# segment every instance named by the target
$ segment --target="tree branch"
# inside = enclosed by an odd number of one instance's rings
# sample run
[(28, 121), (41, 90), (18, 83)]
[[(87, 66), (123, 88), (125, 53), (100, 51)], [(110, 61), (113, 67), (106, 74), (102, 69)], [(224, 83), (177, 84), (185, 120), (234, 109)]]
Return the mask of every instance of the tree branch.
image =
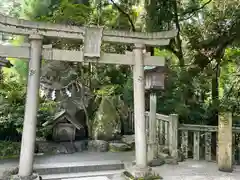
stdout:
[(180, 35), (181, 28), (180, 26), (178, 12), (177, 2), (176, 0), (173, 2), (174, 16), (174, 20), (178, 33), (177, 31), (177, 35), (175, 41), (176, 47), (175, 54), (178, 58), (179, 60), (179, 64), (182, 68), (183, 67), (185, 63), (184, 62), (183, 54), (182, 45), (182, 41)]
[(131, 24), (132, 30), (133, 31), (134, 31), (135, 33), (136, 29), (134, 25), (134, 23), (129, 14), (128, 14), (123, 10), (120, 8), (120, 6), (115, 3), (114, 0), (110, 0), (117, 9), (128, 18), (129, 23)]
[(185, 21), (192, 18), (194, 15), (194, 13), (192, 13), (192, 14), (185, 18), (180, 18), (179, 21)]
[(207, 2), (202, 5), (202, 6), (198, 8), (192, 9), (183, 13), (181, 16), (186, 16), (184, 15), (195, 13), (197, 11), (201, 10), (202, 9), (210, 3), (211, 3), (212, 0), (208, 0)]

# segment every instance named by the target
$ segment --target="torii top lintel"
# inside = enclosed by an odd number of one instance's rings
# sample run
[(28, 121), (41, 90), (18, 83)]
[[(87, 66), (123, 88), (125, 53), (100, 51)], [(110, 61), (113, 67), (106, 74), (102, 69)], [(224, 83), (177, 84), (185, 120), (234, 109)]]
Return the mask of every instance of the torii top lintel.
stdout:
[[(46, 23), (40, 22), (36, 22), (20, 19), (10, 17), (0, 14), (0, 32), (9, 33), (19, 35), (30, 35), (36, 33), (44, 36), (51, 37), (56, 37), (70, 39), (84, 39), (85, 33), (87, 27), (82, 27), (65, 25)], [(116, 42), (128, 44), (141, 44), (157, 46), (169, 44), (170, 39), (176, 36), (177, 32), (174, 30), (170, 31), (158, 32), (149, 33), (120, 31), (112, 30), (105, 30), (105, 28), (102, 32), (102, 40), (108, 42)]]

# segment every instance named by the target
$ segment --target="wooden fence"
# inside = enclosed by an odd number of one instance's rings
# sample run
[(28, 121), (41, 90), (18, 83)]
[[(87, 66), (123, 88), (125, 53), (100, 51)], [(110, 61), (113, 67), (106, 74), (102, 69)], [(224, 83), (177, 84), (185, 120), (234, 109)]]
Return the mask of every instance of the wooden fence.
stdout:
[[(168, 146), (171, 156), (176, 156), (179, 148), (183, 154), (185, 158), (193, 158), (194, 160), (198, 160), (203, 159), (208, 161), (217, 160), (217, 135), (218, 127), (216, 126), (203, 125), (183, 124), (179, 124), (178, 117), (179, 116), (172, 114), (168, 116), (160, 114), (156, 114), (157, 124), (156, 123), (157, 129), (156, 138), (157, 142), (157, 146)], [(236, 163), (240, 163), (240, 127), (233, 127), (233, 161)], [(146, 129), (147, 137), (149, 137), (149, 112), (146, 112), (145, 117), (146, 115)], [(129, 124), (130, 122), (132, 130), (134, 133), (134, 122), (133, 113), (130, 113)]]

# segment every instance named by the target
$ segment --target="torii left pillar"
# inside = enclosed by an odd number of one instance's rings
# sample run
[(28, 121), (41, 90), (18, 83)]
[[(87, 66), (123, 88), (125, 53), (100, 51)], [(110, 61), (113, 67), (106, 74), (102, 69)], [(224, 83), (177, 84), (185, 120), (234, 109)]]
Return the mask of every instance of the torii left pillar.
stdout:
[(39, 97), (40, 73), (41, 62), (42, 46), (42, 42), (43, 38), (41, 35), (35, 34), (29, 36), (30, 43), (31, 47), (30, 48), (30, 55), (28, 75), (27, 96), (26, 98), (25, 111), (23, 128), (21, 148), (20, 158), (19, 165), (19, 171), (18, 175), (21, 177), (26, 177), (26, 178), (31, 176), (33, 172), (34, 151), (35, 149), (36, 130), (37, 120), (37, 113), (39, 101), (38, 99)]

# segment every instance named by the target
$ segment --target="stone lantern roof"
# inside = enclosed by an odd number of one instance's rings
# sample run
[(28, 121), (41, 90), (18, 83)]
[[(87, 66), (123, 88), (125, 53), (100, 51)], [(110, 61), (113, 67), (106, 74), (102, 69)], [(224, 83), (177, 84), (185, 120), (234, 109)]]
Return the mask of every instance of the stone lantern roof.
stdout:
[(144, 66), (144, 71), (147, 72), (156, 72), (154, 71), (159, 72), (160, 72), (164, 73), (165, 69), (165, 66)]
[(0, 58), (0, 67), (5, 67), (9, 68), (13, 66), (10, 62), (10, 61), (5, 58), (1, 57)]

